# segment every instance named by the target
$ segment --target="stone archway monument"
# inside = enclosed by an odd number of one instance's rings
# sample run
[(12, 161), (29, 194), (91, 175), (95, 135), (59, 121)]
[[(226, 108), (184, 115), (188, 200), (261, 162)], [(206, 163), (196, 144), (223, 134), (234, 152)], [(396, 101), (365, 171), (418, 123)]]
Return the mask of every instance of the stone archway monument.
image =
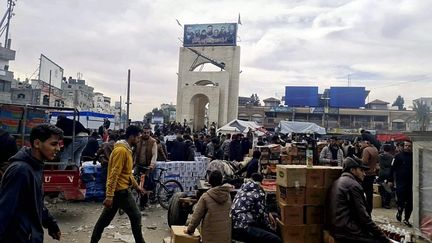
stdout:
[(207, 24), (185, 25), (184, 38), (184, 45), (180, 48), (177, 94), (176, 120), (182, 123), (185, 121), (196, 131), (214, 122), (220, 127), (232, 120), (237, 118), (238, 110), (239, 79), (240, 69), (240, 47), (236, 45), (237, 29), (237, 24), (233, 23), (226, 23), (224, 24)]

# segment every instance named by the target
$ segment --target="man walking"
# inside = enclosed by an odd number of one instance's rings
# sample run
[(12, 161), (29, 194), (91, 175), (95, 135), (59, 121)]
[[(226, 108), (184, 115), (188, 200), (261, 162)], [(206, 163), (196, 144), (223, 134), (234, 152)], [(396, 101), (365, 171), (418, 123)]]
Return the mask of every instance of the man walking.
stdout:
[(361, 160), (348, 157), (344, 160), (343, 167), (343, 172), (340, 178), (334, 182), (331, 188), (329, 196), (331, 199), (329, 210), (330, 222), (330, 227), (331, 234), (337, 242), (366, 243), (390, 243), (390, 241), (372, 220), (370, 214), (367, 210), (367, 203), (361, 183), (365, 177), (365, 170), (369, 169), (367, 166), (363, 165)]
[(392, 189), (389, 185), (391, 174), (391, 167), (393, 159), (393, 155), (391, 153), (392, 149), (392, 145), (388, 144), (383, 144), (382, 147), (383, 151), (384, 152), (379, 155), (379, 176), (378, 180), (381, 185), (380, 188), (380, 193), (382, 197), (382, 206), (387, 209), (391, 208), (390, 204), (392, 196)]
[(379, 162), (379, 154), (377, 148), (368, 141), (364, 139), (361, 143), (362, 153), (362, 160), (364, 165), (368, 166), (370, 169), (368, 170), (362, 184), (364, 191), (366, 195), (367, 203), (367, 211), (371, 214), (373, 207), (373, 184), (375, 179), (377, 175), (377, 166)]
[(43, 160), (53, 160), (60, 150), (59, 141), (61, 140), (63, 132), (58, 128), (49, 124), (42, 124), (33, 128), (30, 134), (30, 140), (31, 148), (24, 147), (16, 154), (10, 158), (10, 165), (4, 174), (0, 188), (0, 242), (11, 243), (42, 243), (44, 239), (44, 233), (43, 228), (47, 228), (49, 234), (53, 239), (60, 240), (61, 234), (60, 230), (56, 222), (44, 205), (42, 183), (42, 176), (44, 164)]
[(137, 144), (141, 131), (139, 127), (131, 125), (127, 128), (125, 136), (127, 140), (121, 140), (116, 143), (113, 150), (108, 163), (108, 177), (106, 187), (106, 198), (103, 203), (104, 204), (104, 208), (94, 228), (91, 238), (91, 243), (99, 242), (101, 238), (104, 228), (108, 226), (116, 214), (119, 208), (123, 210), (128, 215), (131, 225), (133, 235), (136, 243), (144, 243), (144, 241), (141, 229), (141, 215), (129, 188), (132, 187), (140, 193), (143, 193), (143, 189), (138, 185), (132, 174), (133, 160), (131, 147)]
[[(135, 160), (134, 174), (135, 178), (140, 178), (141, 174), (145, 174), (146, 178), (145, 177), (145, 182), (144, 189), (149, 191), (153, 189), (154, 185), (153, 186), (153, 181), (151, 177), (151, 171), (146, 170), (144, 167), (154, 168), (156, 163), (158, 151), (157, 153), (157, 144), (156, 140), (150, 137), (151, 129), (149, 126), (144, 126), (141, 138), (137, 145)], [(140, 209), (144, 210), (148, 200), (148, 195), (146, 192), (145, 195), (140, 198)]]
[(404, 150), (396, 155), (392, 164), (391, 171), (391, 177), (390, 181), (395, 182), (398, 211), (396, 215), (396, 220), (401, 221), (402, 219), (402, 214), (405, 210), (405, 213), (403, 223), (411, 228), (409, 221), (413, 208), (413, 194), (412, 190), (413, 178), (413, 165), (412, 142), (410, 141), (404, 141)]

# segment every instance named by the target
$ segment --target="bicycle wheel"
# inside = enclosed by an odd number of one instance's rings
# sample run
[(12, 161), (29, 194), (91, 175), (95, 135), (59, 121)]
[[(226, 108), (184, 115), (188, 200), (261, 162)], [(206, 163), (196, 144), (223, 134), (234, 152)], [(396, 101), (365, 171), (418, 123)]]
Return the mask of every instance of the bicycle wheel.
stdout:
[(157, 198), (159, 203), (164, 209), (168, 209), (169, 205), (169, 202), (172, 196), (177, 192), (183, 192), (184, 190), (180, 182), (179, 182), (175, 180), (168, 180), (159, 186), (157, 193)]

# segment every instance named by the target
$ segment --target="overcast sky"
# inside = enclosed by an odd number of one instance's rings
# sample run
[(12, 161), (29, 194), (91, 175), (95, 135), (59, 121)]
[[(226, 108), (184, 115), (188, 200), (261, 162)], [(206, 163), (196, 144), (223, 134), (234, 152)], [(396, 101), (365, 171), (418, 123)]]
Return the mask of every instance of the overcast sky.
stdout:
[(144, 114), (162, 103), (176, 103), (178, 56), (183, 31), (177, 23), (176, 18), (183, 24), (236, 22), (240, 12), (242, 25), (238, 27), (238, 44), (241, 48), (240, 96), (247, 96), (257, 92), (261, 100), (273, 96), (282, 97), (286, 85), (312, 85), (320, 87), (320, 91), (331, 86), (345, 86), (349, 75), (353, 86), (364, 86), (371, 91), (369, 101), (378, 98), (392, 103), (399, 93), (404, 97), (407, 105), (411, 106), (411, 100), (423, 96), (432, 96), (432, 0), (316, 0), (246, 1), (223, 0), (215, 1), (193, 0), (159, 0), (155, 1), (133, 0), (74, 0), (28, 1), (19, 0), (17, 4), (11, 26), (12, 48), (17, 51), (16, 58), (10, 65), (16, 77), (23, 78), (30, 77), (37, 68), (40, 54), (44, 54), (64, 68), (66, 76), (76, 77), (79, 71), (85, 80), (98, 91), (117, 100), (126, 94), (127, 68), (132, 69), (131, 116), (134, 120), (142, 119)]

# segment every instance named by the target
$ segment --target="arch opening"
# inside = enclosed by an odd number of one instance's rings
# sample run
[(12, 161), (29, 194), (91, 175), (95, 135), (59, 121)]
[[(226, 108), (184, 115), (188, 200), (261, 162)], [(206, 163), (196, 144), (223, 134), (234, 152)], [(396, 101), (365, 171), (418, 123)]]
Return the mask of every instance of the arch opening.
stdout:
[(191, 109), (192, 126), (194, 131), (199, 131), (208, 126), (209, 119), (208, 118), (208, 112), (210, 108), (210, 104), (209, 99), (206, 95), (202, 94), (196, 94), (191, 98), (191, 102), (190, 105)]

